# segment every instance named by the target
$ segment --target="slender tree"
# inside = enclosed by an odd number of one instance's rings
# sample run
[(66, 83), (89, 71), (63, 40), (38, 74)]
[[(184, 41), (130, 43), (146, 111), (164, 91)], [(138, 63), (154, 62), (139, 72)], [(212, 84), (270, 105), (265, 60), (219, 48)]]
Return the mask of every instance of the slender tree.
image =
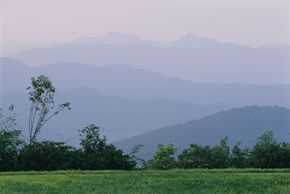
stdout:
[(44, 125), (55, 116), (61, 112), (66, 110), (70, 110), (70, 102), (65, 102), (55, 107), (54, 99), (54, 95), (57, 89), (53, 85), (52, 81), (44, 75), (38, 77), (33, 77), (31, 80), (31, 87), (27, 88), (29, 96), (29, 99), (31, 103), (30, 107), (29, 120), (28, 128), (29, 136), (29, 144), (36, 142), (37, 136)]

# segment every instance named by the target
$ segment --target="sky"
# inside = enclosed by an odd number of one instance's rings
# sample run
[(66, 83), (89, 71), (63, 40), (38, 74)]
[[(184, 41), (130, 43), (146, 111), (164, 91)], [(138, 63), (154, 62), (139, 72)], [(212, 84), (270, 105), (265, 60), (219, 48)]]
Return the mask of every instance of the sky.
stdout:
[(204, 37), (216, 39), (222, 41), (235, 43), (252, 46), (258, 46), (267, 44), (282, 43), (290, 43), (290, 0), (0, 0), (0, 33), (1, 42), (11, 42), (21, 44), (42, 44), (67, 41), (83, 36), (98, 36), (109, 32), (116, 31), (133, 34), (149, 39), (163, 41), (172, 41), (187, 33), (192, 33)]

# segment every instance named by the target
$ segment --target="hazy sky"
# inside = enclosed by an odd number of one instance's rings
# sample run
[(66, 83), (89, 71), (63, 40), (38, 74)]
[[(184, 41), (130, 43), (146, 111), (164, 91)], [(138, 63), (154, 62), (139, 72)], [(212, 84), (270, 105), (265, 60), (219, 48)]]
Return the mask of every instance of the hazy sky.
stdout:
[(96, 36), (113, 31), (117, 31), (135, 34), (145, 38), (156, 40), (174, 40), (186, 33), (190, 32), (204, 37), (213, 38), (223, 41), (231, 42), (255, 46), (264, 44), (275, 43), (290, 43), (290, 0), (0, 0), (1, 14), (1, 41), (34, 44), (45, 43), (70, 40), (82, 36)]

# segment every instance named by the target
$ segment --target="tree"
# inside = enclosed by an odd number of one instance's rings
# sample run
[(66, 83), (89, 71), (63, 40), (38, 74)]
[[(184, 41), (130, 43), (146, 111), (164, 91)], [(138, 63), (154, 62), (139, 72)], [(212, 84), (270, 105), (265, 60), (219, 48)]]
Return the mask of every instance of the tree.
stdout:
[(211, 150), (209, 146), (205, 146), (205, 147), (195, 144), (191, 144), (188, 149), (186, 147), (178, 157), (178, 166), (182, 168), (207, 168), (210, 166)]
[(281, 153), (279, 155), (279, 162), (280, 160), (279, 167), (282, 168), (290, 168), (290, 144), (285, 142), (283, 142), (279, 144), (280, 146)]
[(239, 142), (233, 146), (231, 156), (231, 167), (240, 168), (244, 168), (249, 166), (249, 149), (247, 148), (242, 149), (240, 146), (240, 142)]
[(256, 143), (251, 151), (250, 156), (251, 163), (253, 167), (264, 168), (276, 168), (280, 167), (280, 160), (282, 151), (280, 146), (274, 138), (273, 133), (272, 131), (265, 131), (262, 135), (262, 136), (257, 139), (257, 143)]
[(137, 156), (138, 152), (144, 147), (142, 144), (138, 144), (134, 146), (131, 150), (130, 154), (129, 154), (130, 156), (136, 163), (137, 168), (142, 169), (147, 167), (147, 163), (146, 160)]
[(15, 130), (16, 122), (15, 115), (12, 114), (14, 110), (14, 105), (10, 105), (8, 108), (9, 113), (7, 114), (9, 115), (4, 114), (3, 108), (2, 110), (0, 107), (0, 130), (8, 131), (12, 131)]
[(160, 144), (158, 148), (156, 151), (153, 156), (153, 158), (148, 161), (148, 168), (155, 169), (168, 170), (176, 167), (176, 162), (174, 156), (176, 149), (174, 145), (172, 144), (168, 144), (167, 146), (161, 145)]
[(30, 107), (29, 120), (28, 130), (29, 134), (29, 144), (36, 142), (38, 133), (39, 134), (40, 130), (48, 121), (61, 112), (66, 110), (70, 110), (70, 103), (68, 102), (63, 103), (55, 107), (54, 99), (54, 95), (57, 89), (53, 85), (51, 80), (47, 79), (49, 78), (44, 75), (37, 77), (33, 77), (31, 80), (31, 84), (32, 86), (27, 88), (29, 96), (29, 99), (31, 103)]
[(131, 169), (135, 167), (136, 163), (129, 155), (123, 154), (122, 150), (118, 149), (112, 144), (107, 144), (105, 136), (101, 136), (99, 131), (99, 127), (92, 124), (81, 130), (81, 143), (82, 155), (82, 168), (85, 169)]
[(215, 146), (211, 148), (211, 156), (210, 163), (209, 167), (212, 168), (224, 168), (229, 167), (230, 151), (230, 149), (227, 144), (228, 144), (228, 137), (225, 137), (225, 138), (221, 140), (220, 144)]

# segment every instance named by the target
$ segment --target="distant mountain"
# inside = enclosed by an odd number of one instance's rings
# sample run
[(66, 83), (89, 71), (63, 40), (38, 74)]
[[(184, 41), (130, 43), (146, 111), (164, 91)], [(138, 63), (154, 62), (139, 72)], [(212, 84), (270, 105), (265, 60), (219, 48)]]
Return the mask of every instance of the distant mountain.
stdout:
[(225, 108), (249, 105), (278, 105), (285, 106), (290, 105), (290, 85), (259, 85), (237, 84), (196, 83), (192, 82), (170, 77), (144, 70), (135, 68), (125, 65), (101, 66), (96, 66), (76, 63), (59, 63), (33, 68), (19, 62), (9, 59), (2, 58), (0, 61), (0, 68), (2, 72), (1, 80), (2, 82), (1, 93), (5, 94), (14, 93), (21, 93), (25, 92), (25, 88), (30, 85), (30, 78), (34, 75), (46, 74), (51, 78), (59, 90), (72, 90), (84, 87), (92, 89), (108, 95), (140, 99), (149, 99), (164, 98), (186, 102), (198, 105), (209, 105), (220, 106)]
[[(78, 130), (83, 128), (89, 124), (94, 123), (100, 127), (102, 133), (106, 135), (109, 141), (115, 141), (141, 134), (154, 129), (190, 120), (193, 118), (199, 118), (218, 111), (222, 107), (206, 106), (198, 106), (174, 100), (163, 99), (139, 100), (106, 95), (89, 89), (84, 88), (71, 91), (57, 91), (55, 103), (59, 103), (67, 101), (71, 102), (71, 106), (72, 110), (59, 115), (55, 119), (48, 123), (47, 127), (41, 131), (41, 137), (48, 138), (66, 140), (73, 138), (75, 143), (78, 139)], [(11, 94), (9, 95), (0, 96), (1, 102), (0, 107), (7, 107), (11, 104), (15, 104), (15, 112), (19, 129), (23, 129), (26, 132), (28, 117), (29, 104), (27, 95), (23, 94)]]
[(49, 47), (37, 49), (33, 49), (16, 54), (11, 57), (33, 66), (63, 62), (72, 62), (96, 65), (105, 65), (126, 64), (135, 67), (156, 72), (163, 74), (197, 82), (239, 83), (273, 84), (290, 83), (290, 79), (288, 73), (290, 70), (289, 49), (282, 47), (277, 50), (254, 48), (227, 43), (219, 42), (215, 40), (200, 37), (190, 34), (188, 34), (173, 42), (159, 44), (152, 41), (147, 41), (135, 36), (117, 33), (112, 33), (96, 38), (84, 38), (65, 44)]
[(230, 145), (241, 141), (243, 145), (252, 146), (255, 142), (256, 138), (262, 134), (264, 130), (273, 130), (276, 138), (282, 140), (289, 141), (290, 137), (290, 109), (279, 107), (266, 107), (250, 106), (252, 107), (238, 108), (221, 112), (202, 118), (202, 119), (190, 121), (185, 123), (163, 128), (141, 135), (114, 143), (128, 153), (134, 145), (140, 144), (145, 145), (138, 155), (147, 159), (151, 156), (159, 144), (165, 144), (174, 143), (178, 149), (179, 152), (192, 143), (195, 143), (203, 145), (211, 145), (218, 144), (220, 140), (226, 136), (228, 136)]

